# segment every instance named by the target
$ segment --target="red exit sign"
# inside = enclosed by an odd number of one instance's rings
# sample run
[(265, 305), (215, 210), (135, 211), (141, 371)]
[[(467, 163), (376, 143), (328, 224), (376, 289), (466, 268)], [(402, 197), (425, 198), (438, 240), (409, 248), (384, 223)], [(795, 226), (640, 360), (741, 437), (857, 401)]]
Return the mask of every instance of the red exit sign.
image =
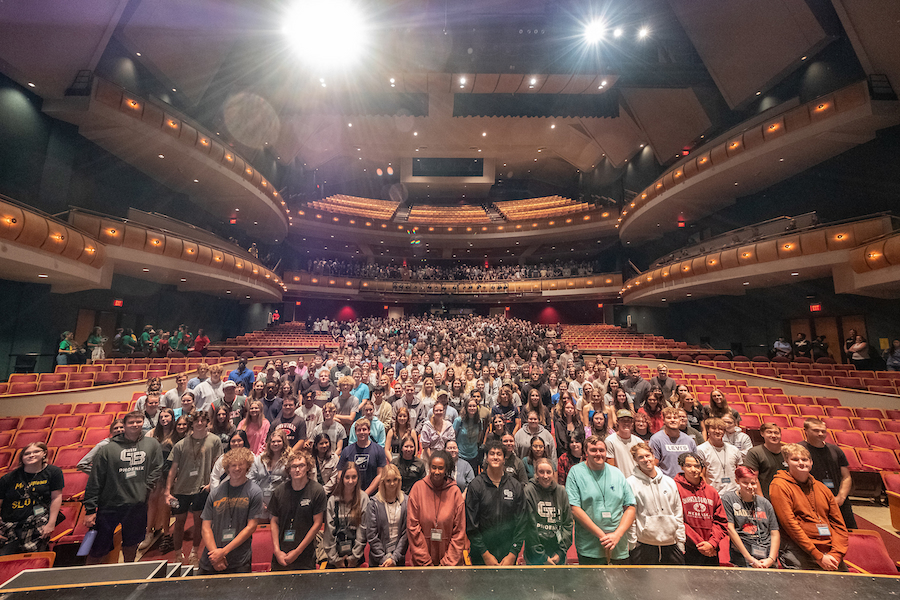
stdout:
[(822, 305), (820, 304), (811, 304), (809, 307), (810, 312), (821, 312), (822, 310)]

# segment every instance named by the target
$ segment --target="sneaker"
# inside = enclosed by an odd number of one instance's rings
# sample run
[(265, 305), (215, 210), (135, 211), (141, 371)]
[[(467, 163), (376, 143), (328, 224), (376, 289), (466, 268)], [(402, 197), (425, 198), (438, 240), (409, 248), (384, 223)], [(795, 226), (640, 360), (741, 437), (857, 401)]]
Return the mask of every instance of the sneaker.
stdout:
[(147, 532), (144, 540), (138, 545), (138, 550), (145, 550), (149, 548), (155, 541), (160, 532), (156, 530), (151, 530)]
[(199, 558), (196, 547), (192, 548), (188, 560), (194, 567), (199, 567)]
[(164, 534), (161, 539), (159, 547), (159, 552), (162, 554), (167, 554), (174, 550), (173, 539), (171, 534)]
[(186, 560), (184, 555), (183, 552), (179, 552), (176, 556), (175, 560), (174, 562), (182, 564), (187, 564), (187, 560)]

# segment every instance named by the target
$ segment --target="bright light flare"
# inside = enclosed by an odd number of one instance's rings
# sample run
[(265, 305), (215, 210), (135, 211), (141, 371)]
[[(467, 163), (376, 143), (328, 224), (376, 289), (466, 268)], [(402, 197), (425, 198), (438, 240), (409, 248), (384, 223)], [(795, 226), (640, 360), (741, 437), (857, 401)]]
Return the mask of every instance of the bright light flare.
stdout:
[(645, 26), (646, 27), (641, 27), (638, 32), (638, 38), (640, 39), (644, 39), (648, 36), (650, 32), (649, 28)]
[(357, 6), (350, 0), (333, 0), (329, 2), (318, 2), (314, 0), (297, 0), (285, 15), (283, 32), (298, 58), (318, 68), (347, 66), (361, 56), (369, 41), (369, 32), (363, 15)]
[(604, 22), (600, 20), (595, 20), (585, 25), (584, 37), (586, 42), (590, 44), (595, 44), (601, 41), (604, 36), (606, 27)]

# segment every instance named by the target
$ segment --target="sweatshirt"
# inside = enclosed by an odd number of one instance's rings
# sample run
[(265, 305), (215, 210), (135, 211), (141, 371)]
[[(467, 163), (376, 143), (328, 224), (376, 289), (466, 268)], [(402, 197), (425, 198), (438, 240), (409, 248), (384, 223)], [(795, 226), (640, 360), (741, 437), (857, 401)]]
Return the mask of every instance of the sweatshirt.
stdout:
[[(848, 551), (848, 534), (839, 508), (830, 490), (810, 475), (806, 484), (802, 486), (786, 471), (777, 471), (770, 486), (769, 497), (775, 511), (782, 533), (787, 535), (816, 561), (820, 560), (825, 553), (831, 554), (840, 561)], [(826, 524), (830, 533), (826, 536), (818, 534), (820, 524)]]
[(559, 555), (559, 564), (564, 564), (567, 551), (573, 540), (573, 519), (567, 493), (565, 487), (552, 481), (548, 488), (543, 488), (535, 482), (529, 482), (524, 489), (527, 518), (525, 534), (525, 563), (534, 565), (545, 564), (547, 559), (555, 554)]
[(541, 424), (536, 434), (529, 433), (527, 424), (518, 430), (514, 436), (516, 447), (516, 452), (519, 457), (523, 458), (528, 455), (531, 447), (531, 441), (533, 437), (538, 437), (545, 443), (545, 454), (552, 462), (555, 465), (557, 461), (557, 455), (556, 442), (552, 433)]
[(674, 479), (676, 483), (683, 507), (683, 516), (687, 538), (690, 544), (695, 547), (699, 543), (705, 541), (717, 546), (727, 534), (727, 516), (718, 493), (714, 488), (701, 479), (698, 485), (692, 485), (686, 478), (683, 473), (678, 473)]
[(523, 488), (519, 481), (504, 472), (499, 485), (495, 486), (486, 472), (482, 472), (469, 485), (465, 499), (466, 531), (469, 539), (473, 564), (480, 564), (485, 551), (489, 551), (499, 562), (509, 554), (518, 555), (524, 538), (525, 516), (525, 508)]
[(639, 469), (635, 468), (633, 475), (627, 479), (636, 500), (636, 517), (628, 534), (629, 551), (640, 543), (656, 546), (670, 546), (676, 544), (683, 553), (685, 542), (685, 528), (682, 516), (682, 505), (676, 484), (673, 479), (663, 474), (658, 467), (655, 475), (652, 479)]
[(94, 457), (91, 472), (86, 485), (84, 500), (85, 514), (95, 514), (100, 507), (107, 508), (126, 506), (146, 502), (148, 494), (156, 484), (162, 472), (164, 460), (160, 444), (153, 438), (142, 435), (134, 442), (130, 442), (123, 433), (114, 437), (104, 446), (99, 449)]
[[(453, 479), (445, 478), (440, 486), (436, 487), (430, 476), (415, 483), (408, 497), (407, 505), (408, 509), (407, 533), (413, 566), (455, 566), (461, 563), (466, 541), (466, 516), (463, 496)], [(433, 533), (437, 530), (441, 531), (439, 541)]]

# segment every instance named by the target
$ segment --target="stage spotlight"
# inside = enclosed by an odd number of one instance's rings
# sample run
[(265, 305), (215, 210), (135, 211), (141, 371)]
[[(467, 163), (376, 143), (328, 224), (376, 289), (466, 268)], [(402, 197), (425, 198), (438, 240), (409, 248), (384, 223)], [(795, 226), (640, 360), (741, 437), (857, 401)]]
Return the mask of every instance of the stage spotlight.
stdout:
[(597, 43), (603, 39), (605, 32), (605, 24), (599, 20), (595, 20), (585, 25), (584, 38), (589, 44), (593, 44)]
[(363, 15), (355, 4), (349, 0), (335, 0), (325, 3), (309, 0), (296, 0), (285, 16), (283, 31), (298, 58), (318, 68), (347, 66), (360, 56), (368, 43), (368, 32)]

